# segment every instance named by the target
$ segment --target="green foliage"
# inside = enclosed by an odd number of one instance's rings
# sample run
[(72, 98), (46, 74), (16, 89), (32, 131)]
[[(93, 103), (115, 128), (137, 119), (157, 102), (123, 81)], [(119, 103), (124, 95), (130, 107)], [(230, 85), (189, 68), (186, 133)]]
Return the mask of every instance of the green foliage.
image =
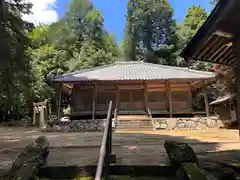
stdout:
[(147, 62), (164, 64), (171, 65), (176, 65), (176, 58), (175, 53), (177, 50), (177, 38), (175, 34), (176, 24), (172, 17), (173, 15), (173, 10), (167, 0), (162, 1), (154, 0), (147, 1), (143, 0), (129, 0), (127, 7), (126, 22), (125, 30), (124, 47), (124, 53), (127, 60), (143, 60)]
[(205, 20), (207, 18), (207, 14), (206, 10), (202, 8), (198, 5), (197, 6), (193, 6), (189, 8), (187, 14), (185, 15), (183, 24), (185, 27), (189, 27), (189, 29), (191, 32), (192, 33), (191, 35), (192, 37), (199, 28)]
[[(112, 63), (116, 57), (120, 55), (118, 48), (113, 36), (107, 32), (103, 27), (104, 18), (100, 11), (94, 8), (92, 4), (87, 0), (79, 1), (76, 0), (72, 1), (66, 14), (63, 19), (56, 23), (50, 26), (47, 35), (51, 43), (53, 43), (56, 48), (64, 51), (65, 57), (70, 71), (82, 68), (99, 66), (105, 64)], [(66, 33), (69, 36), (65, 36)]]
[[(117, 46), (114, 36), (106, 31), (103, 26), (104, 22), (104, 17), (102, 13), (94, 7), (89, 0), (72, 0), (65, 15), (58, 21), (48, 26), (44, 25), (39, 25), (35, 27), (21, 19), (21, 14), (30, 12), (31, 8), (31, 4), (25, 4), (23, 0), (14, 0), (12, 1), (2, 0), (0, 6), (0, 79), (0, 116), (1, 120), (6, 121), (10, 119), (19, 119), (23, 116), (31, 115), (32, 103), (37, 101), (41, 101), (47, 98), (51, 100), (54, 106), (55, 95), (54, 91), (48, 83), (46, 79), (47, 75), (56, 75), (88, 67), (94, 67), (111, 63), (118, 59), (123, 60), (143, 60), (147, 62), (164, 64), (175, 66), (186, 66), (186, 62), (179, 56), (181, 50), (198, 29), (207, 16), (206, 11), (199, 6), (195, 6), (191, 7), (186, 15), (182, 24), (177, 24), (173, 18), (173, 10), (167, 0), (129, 0), (127, 5), (126, 22), (124, 40)], [(209, 70), (211, 64), (199, 63), (192, 63), (192, 68), (204, 70)]]
[(14, 0), (10, 7), (7, 5), (9, 1), (1, 1), (0, 34), (0, 76), (0, 116), (1, 120), (18, 119), (22, 116), (31, 115), (32, 103), (37, 101), (41, 101), (47, 98), (51, 100), (55, 100), (55, 91), (47, 84), (46, 77), (50, 74), (55, 75), (60, 74), (78, 69), (112, 63), (120, 54), (118, 47), (113, 36), (107, 32), (103, 27), (104, 18), (101, 12), (93, 7), (93, 5), (87, 0), (73, 0), (70, 5), (64, 17), (57, 22), (49, 26), (43, 25), (39, 25), (31, 30), (31, 26), (22, 20), (20, 14), (30, 12), (31, 4), (24, 4), (22, 0)]
[(24, 27), (25, 23), (20, 17), (20, 13), (28, 13), (31, 6), (30, 4), (25, 4), (22, 0), (10, 1), (12, 2), (1, 1), (1, 5), (0, 28), (0, 117), (2, 120), (6, 120), (10, 117), (15, 116), (13, 117), (19, 119), (20, 115), (24, 113), (24, 109), (23, 107), (29, 92), (28, 86), (31, 79), (29, 75), (30, 67), (30, 56), (28, 51), (24, 51), (29, 43), (29, 39), (24, 31)]
[[(200, 7), (199, 5), (195, 5), (191, 7), (188, 10), (187, 14), (185, 15), (183, 23), (178, 25), (177, 27), (178, 45), (179, 49), (183, 49), (184, 47), (194, 35), (206, 19), (208, 15), (205, 9)], [(195, 62), (189, 62), (189, 63), (190, 68), (197, 69), (195, 70), (211, 71), (212, 64), (210, 63), (199, 62), (193, 61)], [(180, 63), (184, 63), (184, 60), (180, 57), (178, 57), (178, 59)]]

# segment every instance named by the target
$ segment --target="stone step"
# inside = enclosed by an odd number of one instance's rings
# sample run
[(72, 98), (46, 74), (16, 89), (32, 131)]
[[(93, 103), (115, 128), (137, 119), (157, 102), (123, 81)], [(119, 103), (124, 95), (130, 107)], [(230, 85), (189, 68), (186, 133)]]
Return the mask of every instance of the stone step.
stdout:
[(118, 128), (114, 131), (117, 132), (136, 132), (140, 131), (138, 132), (145, 131), (153, 131), (153, 129), (151, 128), (128, 128), (118, 129)]
[(151, 129), (153, 128), (152, 121), (150, 120), (136, 120), (128, 121), (124, 120), (123, 121), (119, 121), (118, 120), (117, 129)]

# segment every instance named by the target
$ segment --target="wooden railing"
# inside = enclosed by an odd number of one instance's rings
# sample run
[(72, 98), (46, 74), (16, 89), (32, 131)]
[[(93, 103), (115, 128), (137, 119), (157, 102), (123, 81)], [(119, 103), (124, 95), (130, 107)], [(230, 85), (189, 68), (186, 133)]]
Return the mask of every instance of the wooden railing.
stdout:
[(109, 166), (111, 162), (112, 144), (112, 101), (110, 101), (108, 109), (107, 118), (105, 124), (104, 132), (100, 150), (100, 154), (98, 162), (97, 169), (95, 177), (95, 180), (101, 180), (103, 169), (104, 164), (105, 164), (104, 173), (104, 178), (105, 180), (109, 180)]

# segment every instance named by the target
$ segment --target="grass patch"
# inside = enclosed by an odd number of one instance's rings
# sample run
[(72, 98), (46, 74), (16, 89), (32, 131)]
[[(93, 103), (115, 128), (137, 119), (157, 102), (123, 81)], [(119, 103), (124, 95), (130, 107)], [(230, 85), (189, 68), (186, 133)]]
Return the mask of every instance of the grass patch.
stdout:
[[(172, 180), (172, 178), (156, 177), (142, 177), (132, 176), (123, 175), (119, 176), (110, 176), (110, 180)], [(78, 177), (74, 179), (72, 180), (94, 180), (94, 177)], [(104, 178), (101, 179), (104, 180)]]

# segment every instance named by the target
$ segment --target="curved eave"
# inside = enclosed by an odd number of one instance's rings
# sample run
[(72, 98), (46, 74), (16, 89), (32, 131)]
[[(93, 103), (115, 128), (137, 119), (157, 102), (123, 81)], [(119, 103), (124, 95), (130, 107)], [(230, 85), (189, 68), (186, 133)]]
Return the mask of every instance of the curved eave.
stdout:
[(64, 80), (60, 79), (59, 80), (57, 79), (51, 81), (54, 83), (67, 83), (65, 84), (71, 83), (88, 82), (113, 82), (130, 81), (154, 81), (158, 80), (156, 81), (174, 80), (178, 80), (193, 81), (206, 80), (210, 80), (215, 79), (215, 76), (211, 76), (211, 77), (193, 78), (176, 78), (160, 79), (121, 79), (109, 80), (93, 79), (84, 80), (78, 79), (72, 80), (74, 79), (68, 80)]
[(192, 39), (189, 42), (183, 50), (180, 55), (187, 61), (192, 60), (197, 60), (209, 62), (229, 65), (233, 65), (235, 57), (232, 52), (231, 41), (232, 37), (236, 31), (236, 24), (238, 24), (236, 18), (232, 18), (233, 16), (237, 16), (238, 12), (237, 7), (240, 8), (238, 0), (220, 0), (211, 13)]

